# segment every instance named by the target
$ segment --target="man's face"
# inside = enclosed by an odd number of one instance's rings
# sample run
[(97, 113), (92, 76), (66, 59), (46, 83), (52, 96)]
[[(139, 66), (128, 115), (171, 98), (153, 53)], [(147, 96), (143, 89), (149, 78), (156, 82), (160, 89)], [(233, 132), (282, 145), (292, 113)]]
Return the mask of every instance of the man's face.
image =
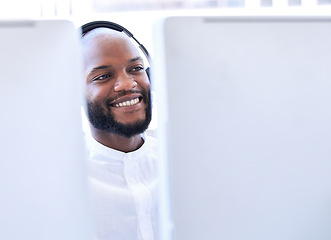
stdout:
[(106, 34), (97, 35), (86, 40), (83, 45), (84, 62), (84, 66), (86, 82), (86, 96), (89, 120), (93, 127), (97, 129), (127, 137), (131, 137), (144, 132), (147, 128), (151, 120), (150, 85), (145, 69), (143, 60), (136, 46), (130, 41), (128, 37), (121, 33), (114, 32), (110, 35)]

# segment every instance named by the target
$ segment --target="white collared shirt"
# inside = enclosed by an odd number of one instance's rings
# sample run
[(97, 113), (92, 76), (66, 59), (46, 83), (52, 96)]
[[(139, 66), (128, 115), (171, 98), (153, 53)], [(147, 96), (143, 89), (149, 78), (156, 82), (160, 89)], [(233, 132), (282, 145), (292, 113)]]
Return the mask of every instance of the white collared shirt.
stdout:
[(94, 223), (95, 236), (97, 240), (155, 240), (157, 235), (157, 198), (156, 187), (157, 173), (155, 147), (155, 139), (147, 136), (144, 143), (137, 151), (126, 153), (109, 148), (99, 143), (90, 136), (87, 137), (88, 159), (88, 167), (91, 192), (92, 214)]

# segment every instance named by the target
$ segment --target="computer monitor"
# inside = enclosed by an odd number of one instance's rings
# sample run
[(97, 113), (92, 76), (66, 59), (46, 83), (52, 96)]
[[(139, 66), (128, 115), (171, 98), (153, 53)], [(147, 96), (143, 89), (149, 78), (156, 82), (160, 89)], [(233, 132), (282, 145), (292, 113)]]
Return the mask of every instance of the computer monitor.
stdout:
[(80, 48), (79, 43), (79, 33), (71, 22), (66, 20), (28, 20), (24, 21), (0, 21), (0, 107), (1, 111), (0, 132), (0, 239), (51, 240), (65, 239), (70, 240), (86, 240), (91, 239), (91, 232), (88, 203), (87, 179), (85, 171), (85, 154), (83, 136), (81, 124), (82, 88)]
[(156, 92), (158, 111), (158, 130), (161, 185), (161, 240), (203, 240), (207, 239), (228, 240), (292, 240), (310, 239), (329, 240), (331, 235), (331, 147), (331, 17), (210, 17), (192, 16), (188, 17), (169, 17), (156, 22), (154, 30), (153, 86)]

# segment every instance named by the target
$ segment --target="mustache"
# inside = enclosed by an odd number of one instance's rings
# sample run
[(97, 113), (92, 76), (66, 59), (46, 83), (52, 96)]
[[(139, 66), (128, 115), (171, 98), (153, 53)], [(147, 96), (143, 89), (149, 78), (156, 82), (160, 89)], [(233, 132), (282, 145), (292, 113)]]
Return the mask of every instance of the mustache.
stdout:
[(149, 94), (148, 95), (147, 91), (143, 90), (130, 90), (128, 91), (121, 91), (117, 96), (110, 98), (108, 98), (105, 102), (106, 105), (108, 105), (112, 102), (116, 100), (117, 100), (117, 99), (130, 94), (141, 94), (144, 102), (146, 103), (148, 102)]

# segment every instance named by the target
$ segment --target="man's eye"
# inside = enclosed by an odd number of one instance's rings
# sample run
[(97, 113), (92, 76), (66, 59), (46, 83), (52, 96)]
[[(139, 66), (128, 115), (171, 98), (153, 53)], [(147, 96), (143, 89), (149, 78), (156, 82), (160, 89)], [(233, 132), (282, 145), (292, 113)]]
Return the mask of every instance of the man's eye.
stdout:
[(144, 68), (140, 66), (136, 67), (135, 67), (130, 70), (133, 72), (137, 72), (143, 70)]
[(93, 81), (97, 81), (104, 80), (111, 77), (111, 74), (106, 74), (99, 76), (93, 79)]

